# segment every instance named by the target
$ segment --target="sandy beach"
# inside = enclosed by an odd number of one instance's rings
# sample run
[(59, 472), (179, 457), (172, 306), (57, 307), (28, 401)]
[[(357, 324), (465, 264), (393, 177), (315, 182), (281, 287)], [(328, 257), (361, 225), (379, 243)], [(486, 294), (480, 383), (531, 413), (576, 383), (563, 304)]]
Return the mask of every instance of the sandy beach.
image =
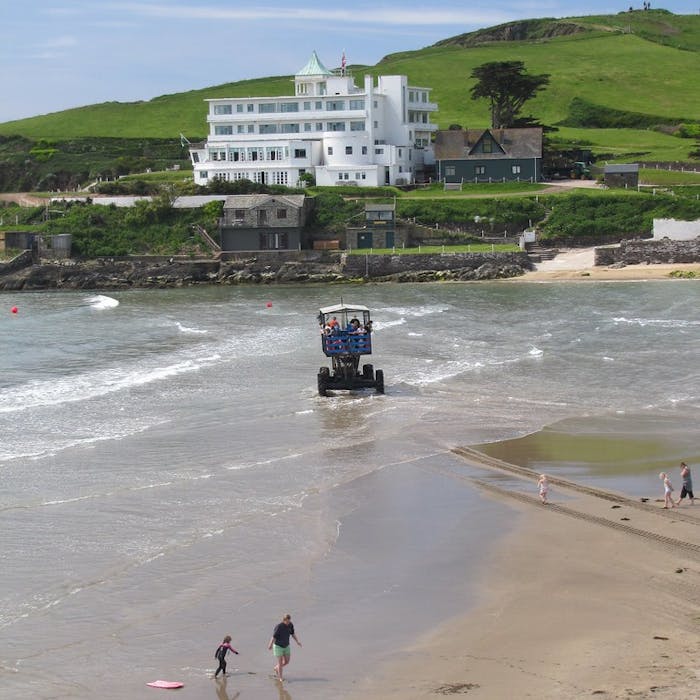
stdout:
[[(697, 534), (700, 504), (666, 511), (654, 498), (646, 503), (565, 482), (552, 484), (550, 506), (540, 504), (529, 469), (500, 469), (496, 460), (486, 459), (487, 467), (522, 482), (517, 486), (504, 486), (495, 481), (479, 482), (485, 496), (518, 505), (520, 516), (519, 528), (491, 553), (474, 611), (451, 621), (409, 646), (399, 661), (390, 664), (354, 696), (391, 699), (434, 698), (443, 695), (465, 695), (471, 698), (664, 698), (676, 700), (699, 697), (700, 551)], [(477, 455), (467, 454), (469, 462), (483, 464)]]
[(594, 266), (594, 248), (583, 249), (564, 249), (553, 259), (536, 264), (536, 269), (510, 281), (521, 281), (532, 282), (578, 280), (583, 281), (635, 281), (668, 279), (673, 271), (692, 272), (700, 278), (700, 263), (676, 264), (647, 264), (629, 265), (619, 268)]

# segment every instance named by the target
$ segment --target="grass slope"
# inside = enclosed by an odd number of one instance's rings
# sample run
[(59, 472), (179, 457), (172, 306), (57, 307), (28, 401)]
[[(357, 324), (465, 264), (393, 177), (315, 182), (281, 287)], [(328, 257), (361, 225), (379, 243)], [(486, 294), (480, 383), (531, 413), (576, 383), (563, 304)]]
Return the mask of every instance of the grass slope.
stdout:
[[(486, 126), (489, 122), (488, 103), (469, 99), (470, 73), (476, 66), (489, 61), (522, 60), (531, 73), (548, 73), (552, 77), (549, 87), (525, 107), (543, 123), (554, 125), (567, 119), (572, 100), (577, 97), (595, 105), (652, 116), (670, 124), (700, 118), (700, 15), (677, 16), (662, 10), (623, 12), (616, 15), (530, 21), (524, 31), (509, 32), (482, 31), (481, 38), (465, 34), (421, 50), (388, 55), (375, 67), (354, 67), (355, 75), (406, 74), (412, 84), (431, 87), (433, 99), (441, 108), (434, 119), (443, 129), (454, 123), (467, 127)], [(143, 103), (106, 103), (0, 124), (0, 134), (20, 134), (35, 139), (61, 139), (91, 136), (178, 138), (180, 131), (192, 140), (206, 136), (206, 98), (289, 95), (291, 75), (244, 81), (155, 98)], [(620, 158), (631, 157), (650, 160), (686, 160), (694, 142), (645, 129), (587, 129), (560, 126), (559, 137), (590, 145)], [(525, 40), (493, 40), (499, 36), (527, 36)], [(580, 27), (581, 31), (570, 34), (572, 24)], [(465, 37), (471, 37), (473, 44), (465, 45)], [(559, 36), (557, 26), (566, 26)]]

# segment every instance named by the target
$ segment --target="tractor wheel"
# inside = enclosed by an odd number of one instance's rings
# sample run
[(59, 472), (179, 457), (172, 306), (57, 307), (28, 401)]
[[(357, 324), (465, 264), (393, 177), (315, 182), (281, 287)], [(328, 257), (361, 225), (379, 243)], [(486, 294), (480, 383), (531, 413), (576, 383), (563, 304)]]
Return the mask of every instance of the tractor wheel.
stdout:
[(384, 385), (384, 379), (383, 370), (377, 370), (375, 374), (376, 380), (375, 387), (377, 393), (381, 394), (385, 394)]
[(328, 368), (321, 368), (326, 370), (325, 373), (321, 371), (317, 376), (318, 390), (319, 396), (327, 396), (327, 382), (329, 375)]
[(327, 378), (330, 374), (330, 371), (328, 367), (322, 366), (319, 370), (319, 375), (322, 375)]
[(374, 374), (373, 365), (371, 364), (365, 364), (362, 368), (362, 372), (363, 378), (368, 379), (372, 379)]

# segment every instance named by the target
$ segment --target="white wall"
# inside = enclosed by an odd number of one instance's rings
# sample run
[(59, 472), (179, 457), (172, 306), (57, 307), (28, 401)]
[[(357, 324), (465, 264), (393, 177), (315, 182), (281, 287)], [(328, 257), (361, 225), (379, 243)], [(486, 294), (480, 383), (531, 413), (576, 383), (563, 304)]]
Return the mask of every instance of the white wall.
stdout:
[(668, 238), (672, 240), (692, 240), (700, 236), (700, 220), (694, 221), (681, 221), (673, 219), (653, 219), (653, 240), (659, 240), (663, 238)]

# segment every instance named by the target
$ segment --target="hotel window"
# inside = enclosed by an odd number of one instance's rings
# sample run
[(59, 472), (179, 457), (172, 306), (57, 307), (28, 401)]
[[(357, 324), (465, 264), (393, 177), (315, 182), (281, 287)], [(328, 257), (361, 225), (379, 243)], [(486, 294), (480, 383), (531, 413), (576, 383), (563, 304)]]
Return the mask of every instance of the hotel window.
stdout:
[(346, 146), (345, 149), (345, 154), (348, 155), (352, 155), (353, 151), (353, 147), (351, 146)]
[(375, 129), (378, 128), (379, 124), (378, 126), (378, 121), (375, 120), (373, 123), (373, 126)]
[(290, 102), (288, 103), (284, 102), (280, 104), (280, 112), (299, 112), (298, 102)]
[(365, 129), (365, 122), (363, 121), (351, 121), (350, 124), (350, 130), (353, 131), (364, 131)]
[(361, 151), (362, 155), (367, 155), (368, 151), (368, 150), (367, 146), (362, 146)]
[(493, 143), (491, 139), (489, 138), (485, 138), (482, 143), (482, 152), (485, 153), (492, 153), (493, 151)]
[(214, 150), (210, 152), (210, 160), (217, 161), (226, 161), (226, 151), (222, 150)]
[(421, 94), (421, 100), (423, 103), (427, 103), (428, 93), (424, 92), (422, 93)]
[(345, 102), (342, 100), (329, 100), (327, 103), (327, 110), (332, 111), (340, 111), (345, 109)]
[(512, 174), (517, 175), (519, 175), (521, 172), (521, 166), (519, 165), (513, 165), (511, 169), (512, 169)]
[(214, 105), (214, 115), (225, 115), (232, 114), (232, 104), (226, 104), (224, 105)]
[(327, 86), (326, 82), (322, 82), (318, 83), (318, 94), (321, 95), (326, 95), (327, 90)]
[(247, 112), (251, 113), (254, 112), (254, 104), (247, 104)]
[(238, 113), (242, 113), (243, 111), (243, 105), (241, 104), (237, 104), (236, 106), (236, 110)]
[(306, 111), (310, 111), (311, 109), (311, 102), (309, 101), (307, 101), (303, 103), (303, 109)]
[(273, 134), (278, 132), (277, 125), (275, 124), (259, 124), (259, 134)]
[(328, 131), (345, 131), (345, 122), (329, 122), (326, 127)]
[(281, 209), (277, 209), (277, 219), (287, 219), (287, 210), (285, 209), (279, 208)]
[(315, 109), (318, 110), (322, 110), (323, 108), (323, 102), (321, 101), (316, 101), (315, 104)]
[(273, 113), (277, 111), (277, 107), (276, 103), (260, 103), (258, 107), (258, 113)]
[(299, 133), (300, 129), (298, 123), (293, 123), (289, 124), (281, 124), (281, 133)]
[(282, 148), (272, 147), (265, 149), (266, 159), (269, 160), (282, 160), (283, 156), (283, 152)]
[(323, 125), (321, 122), (317, 122), (315, 126), (315, 130), (318, 131), (323, 131)]
[(373, 106), (374, 108), (378, 108), (378, 101), (376, 100), (373, 101)]
[(232, 125), (215, 125), (214, 130), (215, 135), (233, 135), (233, 129)]
[(254, 133), (255, 129), (255, 128), (254, 124), (249, 124), (247, 127), (248, 134), (249, 133)]
[(246, 128), (245, 125), (239, 125), (241, 124), (237, 125), (237, 133), (245, 133)]
[(294, 158), (306, 158), (306, 149), (295, 149), (294, 152)]
[(245, 216), (245, 210), (243, 209), (234, 209), (234, 219), (239, 220), (244, 220)]
[(376, 148), (375, 150), (375, 154), (377, 155), (381, 155), (384, 153), (384, 149), (382, 148)]
[(415, 101), (415, 94), (413, 91), (409, 91), (409, 101), (411, 102)]
[(402, 150), (400, 147), (398, 150), (398, 157), (401, 158), (402, 158)]
[(329, 155), (333, 155), (333, 148), (332, 146), (328, 146), (327, 149), (327, 154)]
[(349, 100), (349, 110), (364, 110), (365, 106), (365, 102), (364, 99), (357, 99), (353, 100)]
[(475, 175), (485, 175), (486, 171), (486, 170), (485, 166), (475, 166)]
[(206, 171), (201, 171), (200, 174), (200, 178), (203, 179), (207, 179), (208, 177), (208, 172)]
[(193, 163), (198, 163), (199, 161), (199, 155), (197, 152), (193, 152), (192, 155), (192, 159)]
[(297, 94), (301, 95), (305, 95), (310, 93), (310, 84), (308, 83), (298, 83), (297, 86)]
[(310, 132), (312, 129), (312, 124), (310, 123), (304, 123), (304, 131), (306, 132)]

